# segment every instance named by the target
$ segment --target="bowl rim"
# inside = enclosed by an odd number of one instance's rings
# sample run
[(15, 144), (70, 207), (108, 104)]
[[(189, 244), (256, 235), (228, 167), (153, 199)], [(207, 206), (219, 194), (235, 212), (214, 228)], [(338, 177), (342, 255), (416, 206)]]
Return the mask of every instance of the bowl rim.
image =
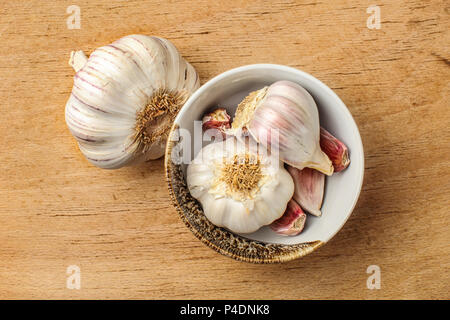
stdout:
[[(336, 101), (340, 103), (342, 107), (340, 111), (344, 111), (347, 117), (352, 123), (352, 133), (356, 138), (358, 146), (361, 151), (360, 156), (357, 160), (361, 165), (357, 177), (359, 181), (351, 207), (347, 215), (343, 221), (327, 239), (319, 240), (322, 244), (314, 246), (304, 254), (292, 255), (290, 259), (283, 259), (283, 262), (296, 259), (312, 252), (330, 240), (339, 232), (350, 217), (358, 201), (362, 188), (364, 177), (364, 149), (358, 127), (351, 113), (345, 104), (333, 90), (320, 80), (310, 74), (299, 69), (283, 65), (266, 63), (250, 64), (230, 69), (217, 75), (206, 82), (197, 89), (188, 99), (182, 107), (175, 118), (168, 136), (170, 138), (179, 125), (178, 124), (193, 103), (206, 91), (214, 84), (234, 74), (250, 70), (263, 69), (271, 69), (296, 74), (316, 84), (320, 89), (325, 91), (333, 97)], [(169, 170), (168, 161), (170, 150), (170, 143), (167, 143), (165, 153), (165, 169), (166, 179), (173, 204), (181, 216), (181, 214), (178, 202), (173, 193), (173, 188), (172, 184), (169, 180), (170, 175)], [(190, 230), (204, 243), (206, 239), (201, 239), (202, 235), (198, 231), (187, 225)], [(230, 256), (228, 253), (213, 246), (209, 245), (212, 248), (223, 255)], [(185, 217), (181, 217), (184, 222), (187, 222)]]

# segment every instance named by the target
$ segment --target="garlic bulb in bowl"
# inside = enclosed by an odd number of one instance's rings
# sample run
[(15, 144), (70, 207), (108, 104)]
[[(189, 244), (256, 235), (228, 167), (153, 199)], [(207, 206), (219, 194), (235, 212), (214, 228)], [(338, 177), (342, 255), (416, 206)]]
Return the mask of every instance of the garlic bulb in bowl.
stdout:
[(173, 44), (166, 39), (141, 35), (130, 35), (95, 50), (88, 59), (82, 51), (73, 52), (69, 63), (76, 71), (73, 88), (65, 109), (65, 118), (70, 131), (77, 141), (81, 151), (90, 162), (101, 168), (112, 169), (163, 156), (167, 137), (174, 118), (185, 101), (199, 86), (199, 78), (194, 68), (182, 58)]
[(276, 157), (257, 151), (233, 137), (223, 141), (210, 144), (204, 147), (190, 164), (187, 169), (186, 181), (191, 195), (199, 201), (202, 205), (205, 216), (215, 225), (223, 227), (237, 233), (251, 233), (281, 217), (285, 211), (288, 203), (294, 193), (294, 184), (291, 176)]
[[(275, 147), (279, 153), (280, 158), (286, 163), (299, 169), (306, 167), (312, 168), (331, 176), (333, 172), (333, 166), (326, 154), (321, 150), (319, 142), (320, 134), (320, 128), (318, 111), (314, 99), (302, 86), (290, 81), (277, 81), (268, 87), (252, 92), (239, 104), (232, 125), (232, 133), (239, 135), (239, 130), (245, 127), (256, 141), (267, 147)], [(272, 145), (271, 135), (275, 135), (273, 130), (278, 130), (277, 134), (278, 140)]]

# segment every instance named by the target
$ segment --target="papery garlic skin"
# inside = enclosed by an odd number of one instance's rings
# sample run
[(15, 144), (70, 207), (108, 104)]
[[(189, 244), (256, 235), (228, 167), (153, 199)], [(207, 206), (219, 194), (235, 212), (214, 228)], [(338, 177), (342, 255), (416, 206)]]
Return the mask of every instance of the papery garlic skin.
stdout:
[[(232, 126), (233, 133), (237, 134), (245, 126), (255, 140), (267, 147), (278, 149), (281, 160), (290, 165), (300, 169), (307, 167), (316, 169), (328, 175), (333, 174), (333, 167), (326, 154), (322, 152), (319, 145), (320, 129), (318, 110), (314, 100), (310, 94), (298, 84), (288, 81), (278, 81), (269, 86), (249, 94), (238, 107)], [(278, 130), (278, 140), (274, 143), (271, 139), (275, 130)]]
[[(191, 195), (199, 201), (202, 205), (205, 216), (216, 226), (224, 227), (236, 233), (251, 233), (279, 218), (285, 211), (288, 202), (291, 198), (294, 190), (293, 180), (278, 159), (266, 154), (256, 153), (250, 148), (232, 137), (223, 141), (210, 144), (203, 148), (188, 167), (186, 181)], [(259, 172), (257, 181), (253, 181), (257, 186), (248, 192), (234, 191), (223, 178), (225, 165), (233, 162), (234, 157), (242, 157), (244, 154), (258, 160)], [(240, 180), (237, 176), (230, 180)]]
[(70, 131), (77, 140), (80, 150), (91, 163), (102, 168), (112, 169), (151, 159), (160, 158), (164, 153), (166, 139), (174, 117), (185, 101), (200, 85), (198, 75), (192, 66), (182, 58), (173, 44), (166, 39), (141, 35), (130, 35), (95, 50), (88, 59), (81, 51), (73, 52), (69, 63), (75, 70), (74, 85), (65, 110), (65, 118)]

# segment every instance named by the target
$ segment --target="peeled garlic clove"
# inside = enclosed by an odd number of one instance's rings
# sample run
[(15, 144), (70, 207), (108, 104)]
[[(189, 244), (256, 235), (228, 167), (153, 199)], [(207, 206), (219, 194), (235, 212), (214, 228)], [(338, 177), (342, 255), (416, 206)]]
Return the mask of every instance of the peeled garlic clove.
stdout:
[(188, 166), (186, 177), (187, 184), (191, 195), (201, 203), (205, 215), (215, 226), (224, 227), (236, 233), (251, 233), (281, 217), (285, 211), (288, 201), (293, 197), (294, 185), (292, 178), (277, 157), (262, 153), (256, 153), (246, 144), (239, 142), (234, 136), (222, 141), (209, 144), (202, 149)]
[(318, 171), (310, 168), (305, 168), (301, 170), (287, 165), (287, 169), (293, 179), (295, 188), (294, 191), (293, 199), (298, 202), (305, 211), (316, 216), (321, 216), (321, 208), (323, 200), (324, 191), (325, 175)]
[[(202, 119), (202, 128), (204, 132), (210, 132), (214, 135), (219, 134), (223, 137), (221, 138), (226, 138), (227, 134), (226, 135), (226, 130), (230, 129), (231, 126), (230, 121), (231, 117), (228, 115), (227, 111), (223, 108), (218, 108), (212, 112), (205, 115)], [(208, 131), (212, 129), (214, 131)]]
[(281, 159), (286, 163), (300, 169), (307, 167), (316, 169), (328, 175), (333, 174), (333, 166), (326, 154), (321, 151), (319, 143), (320, 130), (318, 110), (313, 98), (307, 91), (298, 84), (288, 81), (278, 81), (269, 86), (249, 94), (238, 106), (232, 126), (233, 134), (239, 134), (239, 130), (246, 127), (255, 140), (271, 150), (277, 150)]
[(347, 168), (350, 163), (350, 160), (347, 146), (342, 142), (336, 138), (330, 133), (328, 131), (321, 127), (320, 134), (320, 144), (322, 151), (326, 153), (329, 158), (332, 162), (335, 172), (339, 172)]
[(87, 159), (98, 167), (112, 169), (163, 156), (167, 137), (173, 121), (178, 111), (187, 99), (200, 85), (198, 76), (194, 68), (182, 58), (173, 44), (166, 39), (141, 35), (130, 35), (95, 50), (88, 59), (82, 51), (76, 51), (71, 54), (69, 63), (76, 71), (73, 88), (65, 109), (65, 119), (70, 131), (77, 141), (80, 149)]
[(274, 221), (270, 226), (271, 229), (277, 233), (282, 235), (293, 236), (297, 235), (303, 230), (306, 220), (306, 215), (296, 201), (291, 199), (288, 203), (287, 208), (285, 212), (282, 217)]

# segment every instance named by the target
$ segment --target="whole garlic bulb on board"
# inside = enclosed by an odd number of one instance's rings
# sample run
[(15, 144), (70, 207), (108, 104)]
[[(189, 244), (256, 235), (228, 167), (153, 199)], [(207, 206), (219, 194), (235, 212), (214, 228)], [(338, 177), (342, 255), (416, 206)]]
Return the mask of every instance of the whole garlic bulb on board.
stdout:
[[(319, 115), (314, 99), (302, 86), (290, 81), (278, 81), (269, 86), (251, 93), (239, 104), (233, 121), (231, 130), (233, 134), (239, 135), (239, 130), (246, 128), (254, 139), (266, 147), (277, 147), (281, 159), (286, 163), (299, 169), (306, 167), (312, 168), (328, 175), (333, 174), (333, 166), (326, 154), (321, 150), (319, 141), (320, 135)], [(274, 129), (278, 131), (278, 139), (273, 146), (270, 139)]]
[(76, 71), (73, 88), (65, 109), (65, 118), (70, 131), (77, 140), (80, 150), (90, 162), (101, 168), (112, 169), (163, 156), (168, 132), (177, 113), (186, 100), (200, 85), (199, 78), (194, 68), (185, 61), (171, 42), (163, 38), (140, 35), (130, 35), (97, 49), (87, 58), (82, 51), (72, 52), (69, 63)]
[(206, 217), (217, 226), (225, 227), (234, 232), (241, 233), (251, 233), (281, 217), (285, 211), (288, 203), (294, 193), (294, 186), (293, 179), (277, 158), (257, 151), (240, 142), (234, 136), (223, 141), (210, 144), (203, 148), (188, 167), (186, 180), (191, 195), (201, 203)]

